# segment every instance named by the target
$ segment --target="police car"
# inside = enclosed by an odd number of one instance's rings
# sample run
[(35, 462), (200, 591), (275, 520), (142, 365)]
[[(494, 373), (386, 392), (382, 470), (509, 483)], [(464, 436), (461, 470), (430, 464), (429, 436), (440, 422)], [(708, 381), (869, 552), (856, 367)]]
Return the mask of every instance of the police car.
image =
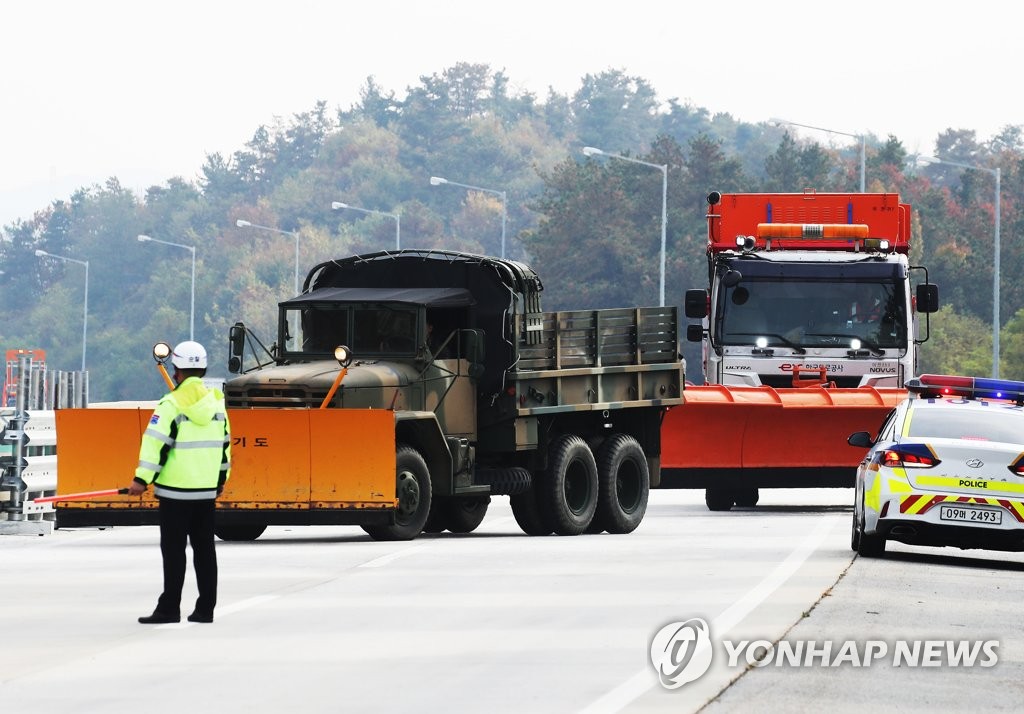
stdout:
[(882, 557), (888, 539), (910, 544), (1018, 551), (1024, 550), (1024, 382), (943, 375), (923, 375), (905, 385), (912, 394), (888, 415), (874, 439), (865, 431), (849, 436), (850, 445), (870, 448), (858, 469), (850, 547), (865, 557)]

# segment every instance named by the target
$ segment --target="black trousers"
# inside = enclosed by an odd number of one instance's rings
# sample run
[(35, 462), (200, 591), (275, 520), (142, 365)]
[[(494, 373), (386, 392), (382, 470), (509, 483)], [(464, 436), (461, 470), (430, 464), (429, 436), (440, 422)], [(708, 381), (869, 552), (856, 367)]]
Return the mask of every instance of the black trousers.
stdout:
[(215, 504), (214, 499), (196, 500), (178, 500), (159, 497), (160, 543), (163, 566), (163, 591), (159, 598), (156, 610), (161, 613), (180, 615), (180, 604), (186, 569), (186, 538), (191, 545), (199, 595), (195, 608), (196, 613), (212, 614), (216, 605), (218, 572), (216, 559), (214, 530)]

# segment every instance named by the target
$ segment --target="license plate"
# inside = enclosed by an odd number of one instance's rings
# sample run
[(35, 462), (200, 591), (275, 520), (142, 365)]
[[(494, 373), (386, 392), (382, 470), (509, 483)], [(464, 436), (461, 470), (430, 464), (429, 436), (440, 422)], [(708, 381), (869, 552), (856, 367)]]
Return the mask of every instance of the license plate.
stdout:
[(1000, 511), (968, 506), (940, 506), (940, 520), (984, 524), (1001, 524), (1002, 512)]

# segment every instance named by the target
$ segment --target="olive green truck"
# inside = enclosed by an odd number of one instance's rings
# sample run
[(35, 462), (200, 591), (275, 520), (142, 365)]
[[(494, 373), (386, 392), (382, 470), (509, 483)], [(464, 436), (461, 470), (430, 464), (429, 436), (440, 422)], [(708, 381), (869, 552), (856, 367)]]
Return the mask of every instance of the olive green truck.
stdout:
[(285, 507), (219, 512), (221, 537), (249, 540), (276, 523), (343, 523), (361, 525), (374, 539), (411, 539), (423, 531), (468, 533), (481, 524), (492, 496), (508, 495), (517, 524), (530, 535), (630, 532), (639, 525), (646, 511), (649, 489), (659, 481), (661, 420), (668, 407), (682, 403), (684, 370), (678, 349), (676, 308), (658, 307), (542, 312), (542, 281), (530, 267), (515, 261), (448, 251), (400, 250), (322, 262), (309, 272), (300, 295), (280, 303), (277, 340), (268, 348), (240, 322), (231, 329), (229, 368), (235, 375), (224, 386), (229, 410), (273, 421), (276, 413), (323, 409), (348, 411), (360, 426), (350, 452), (386, 447), (394, 456), (393, 508), (319, 510), (315, 502), (298, 513)]

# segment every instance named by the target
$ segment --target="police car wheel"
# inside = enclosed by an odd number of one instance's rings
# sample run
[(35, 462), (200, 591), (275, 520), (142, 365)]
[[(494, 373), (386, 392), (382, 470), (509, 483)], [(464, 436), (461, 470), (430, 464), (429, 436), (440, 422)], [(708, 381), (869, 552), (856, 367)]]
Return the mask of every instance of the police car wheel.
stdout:
[(878, 558), (884, 555), (886, 544), (886, 539), (878, 534), (869, 534), (865, 532), (865, 516), (862, 514), (859, 520), (858, 527), (857, 542), (857, 551), (859, 555), (868, 558)]

